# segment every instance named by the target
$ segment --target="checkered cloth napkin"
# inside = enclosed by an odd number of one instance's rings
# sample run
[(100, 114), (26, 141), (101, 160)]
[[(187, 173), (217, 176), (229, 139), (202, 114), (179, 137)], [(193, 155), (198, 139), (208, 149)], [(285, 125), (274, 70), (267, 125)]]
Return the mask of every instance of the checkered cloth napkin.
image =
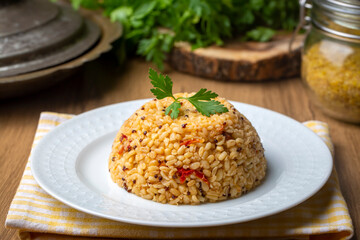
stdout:
[[(340, 190), (336, 173), (333, 169), (331, 177), (322, 189), (312, 197), (301, 204), (282, 213), (249, 222), (217, 227), (195, 228), (164, 228), (135, 225), (112, 221), (87, 214), (74, 209), (55, 199), (42, 190), (33, 177), (30, 166), (31, 157), (30, 157), (19, 186), (9, 209), (6, 221), (6, 227), (18, 229), (20, 238), (25, 239), (78, 239), (81, 235), (85, 240), (89, 237), (134, 238), (156, 238), (160, 239), (187, 238), (253, 238), (262, 239), (266, 238), (287, 239), (350, 239), (353, 234), (353, 228), (346, 204)], [(74, 117), (73, 115), (45, 112), (41, 114), (34, 141), (33, 149), (42, 137), (58, 125)], [(330, 138), (327, 124), (317, 121), (308, 121), (303, 124), (319, 135), (326, 143), (332, 152), (333, 148)]]

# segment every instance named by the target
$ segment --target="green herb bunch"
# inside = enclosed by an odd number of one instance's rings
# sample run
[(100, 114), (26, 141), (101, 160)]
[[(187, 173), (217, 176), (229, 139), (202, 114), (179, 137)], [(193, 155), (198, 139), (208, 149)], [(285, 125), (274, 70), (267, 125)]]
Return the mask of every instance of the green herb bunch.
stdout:
[(213, 44), (222, 45), (225, 39), (239, 37), (244, 40), (267, 41), (271, 39), (277, 30), (291, 30), (296, 26), (298, 17), (298, 0), (71, 0), (74, 7), (77, 8), (81, 6), (92, 9), (103, 9), (105, 15), (110, 17), (112, 21), (120, 21), (124, 28), (124, 37), (126, 48), (130, 53), (135, 52), (140, 55), (145, 56), (148, 61), (153, 61), (159, 68), (163, 70), (163, 62), (167, 53), (173, 48), (175, 42), (184, 41), (191, 43), (193, 49)]
[(149, 77), (154, 88), (151, 89), (151, 91), (155, 96), (158, 100), (168, 97), (173, 98), (174, 102), (167, 107), (165, 111), (165, 114), (170, 116), (173, 119), (177, 119), (181, 107), (180, 98), (188, 101), (203, 115), (208, 117), (213, 114), (219, 113), (223, 113), (228, 112), (228, 109), (222, 104), (218, 101), (212, 100), (219, 95), (204, 88), (201, 89), (196, 93), (190, 97), (182, 97), (176, 98), (173, 94), (172, 90), (173, 84), (172, 80), (168, 76), (164, 76), (161, 74), (157, 74), (157, 72), (151, 68), (149, 70)]

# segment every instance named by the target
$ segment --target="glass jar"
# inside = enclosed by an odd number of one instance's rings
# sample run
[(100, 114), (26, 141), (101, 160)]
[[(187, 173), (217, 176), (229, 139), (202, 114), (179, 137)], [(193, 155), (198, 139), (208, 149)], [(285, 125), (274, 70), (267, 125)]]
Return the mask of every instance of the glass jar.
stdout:
[(305, 40), (302, 55), (302, 65), (301, 74), (303, 81), (308, 89), (310, 96), (317, 105), (327, 114), (335, 118), (350, 122), (360, 123), (360, 1), (356, 0), (313, 0), (311, 11), (311, 27)]

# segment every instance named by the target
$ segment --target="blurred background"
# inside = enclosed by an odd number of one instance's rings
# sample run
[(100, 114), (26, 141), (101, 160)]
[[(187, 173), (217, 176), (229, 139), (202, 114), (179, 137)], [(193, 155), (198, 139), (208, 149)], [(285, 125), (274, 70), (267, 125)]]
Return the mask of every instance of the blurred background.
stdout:
[[(298, 121), (314, 119), (329, 123), (336, 150), (335, 161), (344, 195), (356, 226), (360, 224), (358, 197), (359, 181), (352, 181), (358, 178), (360, 132), (359, 128), (360, 118), (360, 2), (356, 0), (216, 0), (76, 0), (67, 1), (29, 0), (0, 0), (0, 137), (1, 174), (3, 181), (2, 190), (4, 205), (9, 205), (23, 171), (28, 156), (40, 113), (46, 111), (75, 114), (79, 114), (92, 109), (119, 102), (152, 97), (148, 72), (149, 66), (169, 75), (174, 83), (174, 92), (192, 92), (207, 88), (228, 99), (264, 107), (284, 114)], [(0, 236), (15, 237), (14, 231), (1, 228)], [(2, 216), (6, 215), (7, 207), (3, 207), (1, 211)]]

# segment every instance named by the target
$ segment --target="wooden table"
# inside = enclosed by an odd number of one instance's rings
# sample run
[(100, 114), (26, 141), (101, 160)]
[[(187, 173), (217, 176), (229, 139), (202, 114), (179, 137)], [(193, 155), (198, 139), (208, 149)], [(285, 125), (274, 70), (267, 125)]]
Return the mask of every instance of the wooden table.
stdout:
[[(0, 185), (0, 240), (17, 239), (16, 230), (4, 229), (4, 223), (9, 206), (19, 183), (28, 157), (35, 132), (40, 112), (49, 111), (77, 114), (99, 107), (114, 103), (130, 100), (153, 97), (149, 90), (151, 86), (148, 77), (148, 69), (151, 64), (139, 59), (133, 59), (125, 66), (119, 67), (111, 56), (107, 54), (96, 61), (89, 63), (78, 73), (67, 80), (55, 86), (31, 95), (12, 99), (0, 100), (0, 174), (1, 178)], [(222, 82), (190, 76), (168, 69), (166, 73), (171, 76), (174, 82), (174, 92), (196, 91), (203, 87), (216, 91), (220, 95), (229, 99), (264, 107), (281, 113), (300, 121), (315, 119), (327, 122), (330, 126), (332, 138), (335, 145), (335, 163), (339, 176), (343, 194), (348, 204), (358, 238), (360, 235), (360, 126), (343, 123), (332, 119), (322, 114), (310, 101), (299, 78), (259, 83), (246, 83)]]

